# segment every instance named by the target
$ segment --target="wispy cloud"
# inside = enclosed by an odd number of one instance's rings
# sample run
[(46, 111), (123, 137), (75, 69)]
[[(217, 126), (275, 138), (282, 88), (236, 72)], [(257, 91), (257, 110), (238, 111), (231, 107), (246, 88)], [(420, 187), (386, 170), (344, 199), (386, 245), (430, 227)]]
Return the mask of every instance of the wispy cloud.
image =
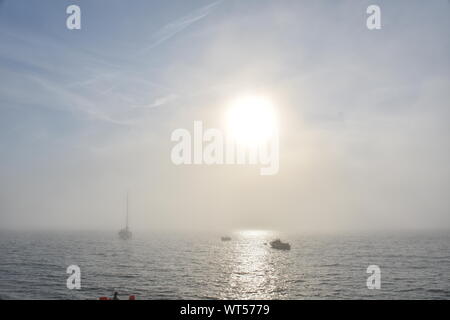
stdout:
[(153, 108), (161, 106), (166, 104), (172, 102), (178, 98), (178, 95), (171, 93), (170, 94), (156, 98), (152, 103), (146, 105), (140, 106), (135, 106), (138, 108)]
[(133, 59), (127, 59), (129, 63), (115, 64), (114, 67), (115, 71), (104, 71), (98, 70), (94, 76), (78, 81), (73, 82), (67, 85), (68, 88), (79, 88), (90, 87), (95, 85), (102, 81), (112, 83), (105, 89), (99, 91), (101, 95), (109, 94), (120, 85), (114, 81), (119, 78), (137, 82), (147, 82), (150, 87), (160, 89), (166, 92), (152, 102), (147, 104), (137, 104), (132, 102), (136, 99), (128, 98), (123, 94), (115, 93), (123, 101), (129, 103), (129, 107), (142, 108), (150, 108), (159, 107), (173, 101), (179, 97), (179, 94), (162, 84), (149, 81), (143, 78), (129, 68), (135, 61), (163, 43), (169, 40), (192, 25), (208, 16), (219, 5), (224, 1), (219, 0), (202, 7), (198, 8), (179, 18), (163, 26), (151, 36), (150, 42), (145, 46), (139, 50), (133, 55)]
[(152, 40), (147, 46), (138, 51), (138, 55), (144, 54), (168, 40), (195, 23), (208, 16), (223, 0), (220, 0), (200, 8), (199, 8), (180, 18), (165, 25), (153, 35)]
[(44, 90), (48, 92), (57, 100), (69, 102), (64, 106), (72, 111), (79, 112), (85, 115), (90, 119), (109, 123), (124, 126), (133, 124), (133, 121), (129, 120), (119, 120), (115, 119), (98, 105), (92, 98), (81, 94), (76, 91), (70, 90), (54, 82), (41, 77), (31, 76), (31, 74), (28, 78), (40, 86)]

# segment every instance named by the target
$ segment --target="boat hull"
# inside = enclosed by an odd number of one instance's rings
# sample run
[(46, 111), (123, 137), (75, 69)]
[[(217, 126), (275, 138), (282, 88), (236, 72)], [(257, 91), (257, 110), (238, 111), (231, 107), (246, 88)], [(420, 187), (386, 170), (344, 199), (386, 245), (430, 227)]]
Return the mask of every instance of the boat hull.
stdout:
[(288, 243), (284, 243), (280, 241), (271, 241), (270, 244), (271, 248), (278, 250), (290, 250), (291, 248), (290, 244)]
[(124, 229), (120, 231), (119, 234), (120, 239), (124, 240), (128, 240), (132, 238), (132, 233), (128, 230)]

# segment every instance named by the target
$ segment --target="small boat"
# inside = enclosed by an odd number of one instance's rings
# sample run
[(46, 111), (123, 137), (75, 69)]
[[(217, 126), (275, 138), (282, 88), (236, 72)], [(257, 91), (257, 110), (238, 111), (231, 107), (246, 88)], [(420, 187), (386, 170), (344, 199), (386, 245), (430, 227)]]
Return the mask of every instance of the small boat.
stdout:
[[(98, 298), (100, 299), (99, 300), (105, 301), (106, 300), (115, 300), (109, 297), (103, 296)], [(129, 295), (128, 300), (136, 300), (136, 296), (134, 295)]]
[(129, 229), (128, 216), (129, 215), (128, 212), (128, 194), (127, 192), (126, 205), (126, 224), (125, 228), (120, 230), (118, 234), (119, 234), (120, 239), (124, 240), (128, 240), (132, 238), (132, 233)]
[(123, 229), (119, 231), (119, 235), (120, 239), (124, 240), (128, 240), (132, 238), (132, 235), (131, 230), (130, 232), (128, 228), (124, 228), (126, 229)]
[(290, 244), (289, 243), (285, 243), (280, 240), (281, 239), (275, 239), (277, 240), (272, 241), (269, 243), (271, 247), (272, 248), (280, 250), (290, 250), (291, 248)]
[(222, 236), (221, 239), (223, 241), (231, 241), (232, 240), (231, 237), (227, 236)]

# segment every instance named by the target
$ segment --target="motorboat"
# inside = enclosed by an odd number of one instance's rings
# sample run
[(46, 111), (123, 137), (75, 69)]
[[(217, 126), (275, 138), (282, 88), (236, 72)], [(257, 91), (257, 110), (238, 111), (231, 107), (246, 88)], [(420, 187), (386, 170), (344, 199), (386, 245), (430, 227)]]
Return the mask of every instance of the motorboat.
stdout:
[(275, 239), (277, 240), (272, 241), (269, 243), (271, 247), (271, 248), (279, 250), (290, 250), (291, 248), (290, 244), (288, 243), (283, 242), (279, 239)]

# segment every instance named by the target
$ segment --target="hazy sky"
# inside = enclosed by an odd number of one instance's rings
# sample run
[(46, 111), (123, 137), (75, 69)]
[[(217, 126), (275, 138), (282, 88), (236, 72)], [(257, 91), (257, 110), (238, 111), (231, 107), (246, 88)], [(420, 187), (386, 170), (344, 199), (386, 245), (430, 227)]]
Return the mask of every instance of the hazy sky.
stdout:
[[(397, 1), (237, 0), (207, 1), (43, 0), (37, 1), (7, 0), (0, 3), (0, 228), (119, 229), (123, 225), (126, 191), (130, 192), (131, 225), (132, 229), (205, 229), (262, 228), (295, 232), (336, 230), (450, 228), (450, 76), (450, 3), (446, 0), (419, 1)], [(174, 166), (170, 160), (171, 132), (178, 128), (192, 128), (193, 120), (201, 120), (209, 127), (221, 127), (227, 101), (244, 93), (268, 96), (275, 103), (280, 123), (280, 172), (273, 176), (260, 176), (258, 166)], [(366, 6), (375, 3), (382, 9), (382, 30), (371, 31), (366, 28)], [(82, 30), (66, 29), (66, 6), (78, 3), (82, 13)]]

